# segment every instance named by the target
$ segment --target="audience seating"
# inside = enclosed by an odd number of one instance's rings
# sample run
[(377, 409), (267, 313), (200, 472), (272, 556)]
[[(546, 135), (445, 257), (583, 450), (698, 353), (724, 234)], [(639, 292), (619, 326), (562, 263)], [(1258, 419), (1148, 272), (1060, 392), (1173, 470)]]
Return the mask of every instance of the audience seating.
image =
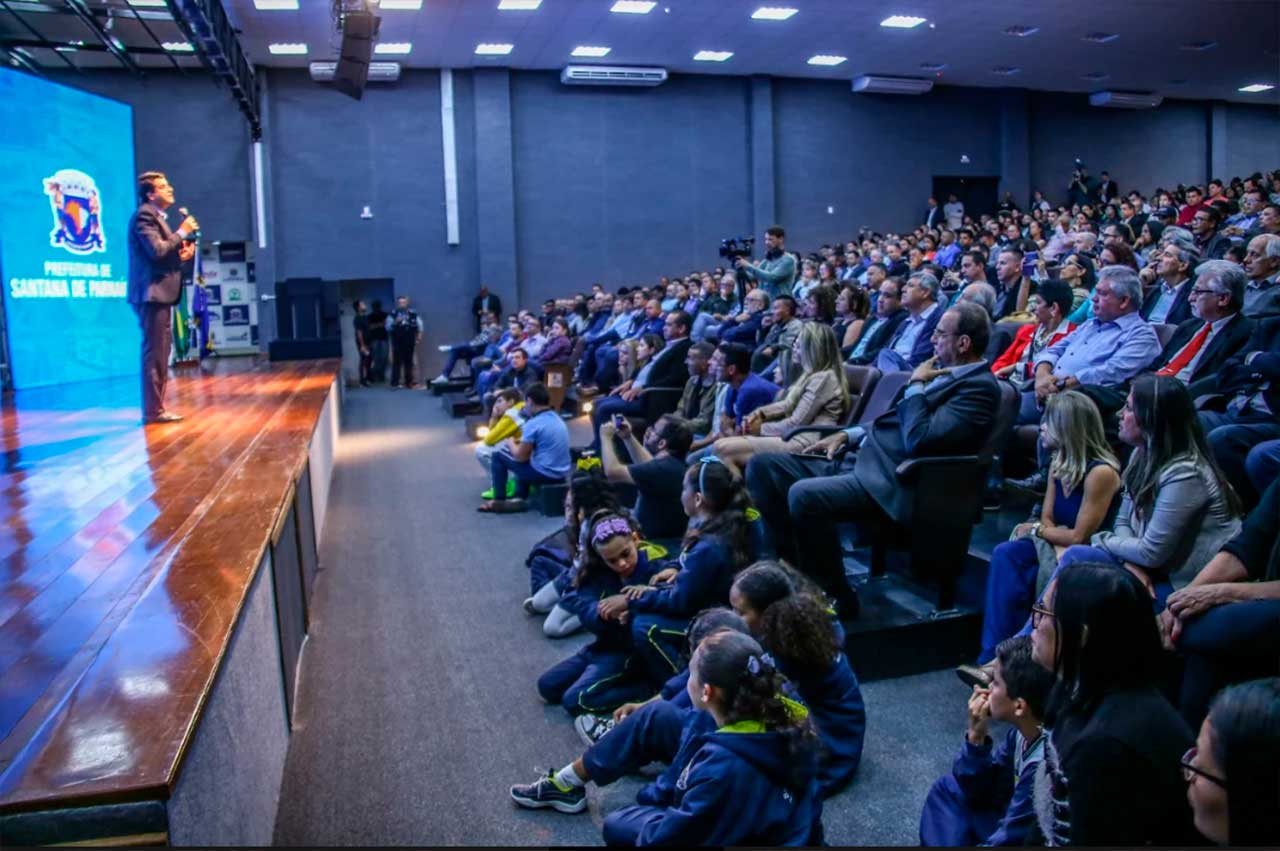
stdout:
[(1153, 329), (1156, 333), (1158, 340), (1162, 348), (1168, 345), (1169, 341), (1175, 333), (1177, 326), (1173, 324), (1163, 323), (1152, 323)]
[(882, 374), (878, 368), (870, 366), (845, 365), (846, 376), (852, 401), (848, 415), (849, 423), (858, 422), (871, 398), (872, 393), (880, 379)]

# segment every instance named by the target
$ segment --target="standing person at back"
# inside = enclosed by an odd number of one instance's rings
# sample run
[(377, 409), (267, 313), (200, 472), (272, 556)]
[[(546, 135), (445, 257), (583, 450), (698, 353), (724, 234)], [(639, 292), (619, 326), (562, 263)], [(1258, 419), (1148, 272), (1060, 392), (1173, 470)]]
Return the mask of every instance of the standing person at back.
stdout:
[(128, 300), (138, 316), (142, 332), (141, 365), (143, 418), (145, 424), (179, 422), (182, 416), (165, 411), (164, 399), (168, 375), (168, 363), (172, 342), (172, 308), (181, 298), (181, 266), (195, 256), (195, 243), (185, 241), (200, 228), (194, 217), (186, 216), (176, 230), (169, 229), (165, 210), (174, 203), (174, 191), (163, 172), (150, 171), (139, 175), (137, 186), (140, 205), (129, 222), (129, 261)]
[(405, 386), (411, 389), (417, 387), (414, 371), (416, 347), (421, 341), (423, 333), (423, 324), (416, 311), (411, 310), (408, 296), (398, 296), (395, 312), (390, 317), (389, 328), (393, 352), (392, 378), (391, 389), (399, 389), (403, 378)]
[(371, 352), (372, 361), (369, 376), (370, 383), (385, 383), (388, 355), (388, 343), (389, 337), (387, 326), (390, 315), (383, 308), (381, 300), (375, 298), (372, 302), (372, 308), (368, 316), (368, 333), (366, 338)]

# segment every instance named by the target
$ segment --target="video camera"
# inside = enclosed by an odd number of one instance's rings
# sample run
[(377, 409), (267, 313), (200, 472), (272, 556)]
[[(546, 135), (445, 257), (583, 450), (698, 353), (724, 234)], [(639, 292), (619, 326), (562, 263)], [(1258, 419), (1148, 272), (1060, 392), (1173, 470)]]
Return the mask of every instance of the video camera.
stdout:
[(728, 238), (721, 241), (719, 252), (719, 256), (732, 260), (741, 257), (746, 258), (752, 256), (755, 242), (755, 237), (739, 237), (737, 238)]

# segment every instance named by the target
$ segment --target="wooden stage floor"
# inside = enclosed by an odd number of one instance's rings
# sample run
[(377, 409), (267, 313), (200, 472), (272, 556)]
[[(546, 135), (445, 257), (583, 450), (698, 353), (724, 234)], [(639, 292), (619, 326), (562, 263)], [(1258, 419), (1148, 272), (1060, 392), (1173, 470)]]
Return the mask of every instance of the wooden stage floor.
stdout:
[(101, 381), (16, 393), (0, 406), (3, 465), (0, 469), (0, 812), (166, 797), (260, 561), (304, 464), (317, 420), (337, 374), (337, 361), (270, 362), (238, 357), (173, 372), (167, 408), (187, 416), (181, 424), (140, 425), (138, 379)]

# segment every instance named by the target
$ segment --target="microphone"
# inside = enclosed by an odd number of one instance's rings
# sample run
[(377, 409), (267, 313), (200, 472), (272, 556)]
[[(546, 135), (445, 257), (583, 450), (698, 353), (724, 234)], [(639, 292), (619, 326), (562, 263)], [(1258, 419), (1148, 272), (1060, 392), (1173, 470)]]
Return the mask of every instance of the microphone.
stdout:
[[(201, 234), (200, 230), (197, 230), (193, 233), (189, 234), (184, 241), (195, 241), (199, 239)], [(184, 218), (184, 219), (190, 216), (189, 210), (184, 206), (178, 207), (178, 211)]]

